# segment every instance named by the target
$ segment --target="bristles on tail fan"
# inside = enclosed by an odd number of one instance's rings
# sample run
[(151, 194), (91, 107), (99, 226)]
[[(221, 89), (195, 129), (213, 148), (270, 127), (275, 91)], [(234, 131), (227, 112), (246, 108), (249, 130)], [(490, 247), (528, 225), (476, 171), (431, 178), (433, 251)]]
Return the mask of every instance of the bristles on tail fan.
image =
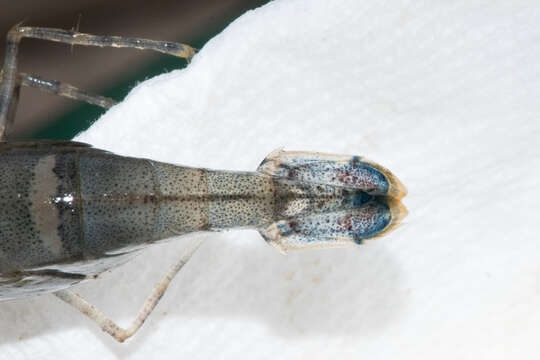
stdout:
[(372, 200), (355, 209), (308, 215), (279, 221), (264, 229), (259, 230), (266, 241), (284, 253), (288, 250), (333, 247), (342, 247), (353, 243), (362, 244), (364, 240), (379, 237), (397, 228), (403, 218), (407, 215), (407, 211), (400, 201), (389, 197), (373, 197)]
[(384, 236), (400, 227), (403, 223), (404, 218), (409, 214), (407, 209), (400, 200), (393, 198), (386, 198), (386, 201), (389, 207), (391, 214), (391, 221), (387, 226), (374, 236), (370, 239), (375, 239)]
[(285, 178), (292, 181), (303, 183), (331, 185), (363, 191), (371, 195), (391, 197), (399, 200), (407, 194), (405, 186), (389, 170), (378, 164), (358, 156), (340, 155), (327, 154), (314, 152), (289, 152), (279, 149), (268, 155), (258, 167), (258, 171), (272, 176)]

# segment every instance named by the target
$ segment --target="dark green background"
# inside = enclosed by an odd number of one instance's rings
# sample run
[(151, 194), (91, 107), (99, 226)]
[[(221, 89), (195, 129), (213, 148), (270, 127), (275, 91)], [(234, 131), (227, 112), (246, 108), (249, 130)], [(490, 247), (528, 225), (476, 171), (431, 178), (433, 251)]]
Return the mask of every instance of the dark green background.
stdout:
[[(50, 0), (42, 3), (31, 0), (19, 0), (4, 4), (0, 13), (0, 33), (4, 34), (14, 25), (23, 21), (25, 26), (37, 26), (69, 29), (78, 24), (81, 32), (105, 35), (130, 36), (186, 43), (200, 50), (207, 41), (223, 30), (230, 23), (247, 11), (265, 4), (270, 0), (156, 0), (151, 2), (144, 0)], [(129, 49), (104, 49), (76, 46), (70, 49), (67, 45), (32, 39), (24, 39), (21, 44), (19, 59), (19, 71), (40, 76), (45, 79), (62, 81), (88, 91), (121, 101), (135, 85), (151, 77), (186, 66), (186, 61), (174, 57)], [(79, 103), (40, 92), (36, 89), (22, 88), (12, 139), (71, 139), (78, 133), (88, 128), (105, 111), (98, 107)], [(3, 59), (4, 44), (0, 43), (0, 55)]]

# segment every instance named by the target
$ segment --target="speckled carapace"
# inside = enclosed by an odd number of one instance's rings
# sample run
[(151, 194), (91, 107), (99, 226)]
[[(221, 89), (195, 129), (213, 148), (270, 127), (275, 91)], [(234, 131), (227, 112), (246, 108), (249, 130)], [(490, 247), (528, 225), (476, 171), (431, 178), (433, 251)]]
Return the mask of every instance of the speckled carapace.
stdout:
[(387, 169), (354, 157), (343, 157), (314, 153), (276, 152), (264, 161), (257, 172), (229, 172), (177, 166), (149, 160), (118, 156), (80, 143), (68, 142), (38, 142), (34, 143), (0, 143), (0, 272), (1, 276), (0, 298), (9, 298), (62, 289), (84, 279), (90, 278), (124, 261), (135, 250), (161, 240), (196, 231), (216, 231), (238, 227), (257, 228), (268, 242), (282, 250), (316, 247), (332, 247), (375, 237), (392, 230), (407, 213), (399, 200), (405, 193), (403, 186)]
[(191, 255), (182, 258), (156, 287), (131, 326), (126, 330), (119, 327), (79, 296), (65, 289), (83, 280), (93, 278), (102, 272), (125, 262), (137, 251), (159, 241), (198, 231), (215, 231), (244, 227), (257, 229), (266, 241), (280, 250), (341, 246), (380, 236), (395, 228), (407, 213), (400, 200), (406, 193), (405, 188), (391, 172), (379, 165), (356, 156), (342, 156), (317, 153), (276, 151), (269, 155), (255, 172), (230, 172), (178, 166), (150, 160), (119, 156), (81, 143), (63, 141), (8, 142), (20, 86), (32, 86), (45, 91), (106, 107), (115, 104), (113, 100), (89, 94), (72, 86), (17, 72), (17, 53), (20, 40), (25, 36), (77, 45), (127, 47), (160, 51), (171, 55), (190, 58), (195, 51), (187, 45), (149, 40), (91, 35), (57, 29), (16, 27), (8, 33), (6, 57), (0, 78), (0, 215), (0, 300), (51, 292), (91, 318), (116, 339), (122, 341), (134, 334), (158, 302), (171, 280)]

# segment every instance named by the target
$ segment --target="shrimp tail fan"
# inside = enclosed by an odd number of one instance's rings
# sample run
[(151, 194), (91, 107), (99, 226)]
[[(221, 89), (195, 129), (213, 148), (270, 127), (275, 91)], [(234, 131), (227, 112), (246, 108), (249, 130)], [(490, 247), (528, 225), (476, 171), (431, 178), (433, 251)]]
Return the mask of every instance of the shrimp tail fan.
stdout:
[(407, 194), (407, 190), (394, 174), (385, 168), (373, 162), (357, 156), (335, 155), (307, 152), (288, 152), (279, 150), (270, 154), (259, 166), (258, 171), (273, 177), (276, 188), (276, 210), (279, 220), (259, 231), (266, 241), (283, 252), (292, 249), (300, 249), (320, 247), (338, 247), (353, 243), (360, 244), (365, 240), (382, 236), (397, 228), (407, 214), (407, 210), (400, 200)]

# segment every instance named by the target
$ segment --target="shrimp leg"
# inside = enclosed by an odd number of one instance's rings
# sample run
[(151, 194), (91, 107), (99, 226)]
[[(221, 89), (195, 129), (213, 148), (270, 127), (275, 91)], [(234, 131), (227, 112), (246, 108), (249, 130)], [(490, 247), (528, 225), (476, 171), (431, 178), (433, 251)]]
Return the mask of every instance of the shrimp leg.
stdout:
[[(13, 124), (19, 95), (19, 90), (21, 84), (47, 89), (54, 89), (54, 86), (43, 85), (41, 86), (24, 75), (17, 72), (17, 61), (19, 42), (25, 37), (53, 41), (73, 45), (126, 48), (133, 48), (143, 50), (150, 50), (190, 60), (196, 51), (190, 46), (178, 43), (126, 37), (112, 36), (104, 36), (81, 33), (75, 30), (69, 30), (35, 27), (25, 27), (17, 25), (8, 32), (5, 53), (4, 66), (0, 74), (0, 141), (4, 141)], [(85, 96), (69, 89), (63, 93), (72, 94), (70, 97), (82, 100)], [(94, 102), (99, 102), (104, 99), (94, 98)]]
[(116, 340), (121, 343), (135, 334), (152, 312), (164, 294), (173, 279), (201, 245), (203, 241), (198, 241), (196, 245), (191, 248), (167, 273), (154, 287), (150, 295), (145, 301), (136, 317), (127, 328), (122, 328), (109, 318), (99, 309), (87, 301), (79, 295), (69, 290), (60, 290), (54, 293), (57, 297), (75, 308), (99, 325), (102, 330), (110, 335)]
[(48, 80), (36, 75), (31, 75), (20, 72), (18, 81), (21, 85), (38, 89), (45, 92), (79, 101), (85, 102), (89, 104), (99, 106), (105, 109), (108, 109), (117, 103), (114, 99), (90, 93), (66, 83), (54, 80)]

